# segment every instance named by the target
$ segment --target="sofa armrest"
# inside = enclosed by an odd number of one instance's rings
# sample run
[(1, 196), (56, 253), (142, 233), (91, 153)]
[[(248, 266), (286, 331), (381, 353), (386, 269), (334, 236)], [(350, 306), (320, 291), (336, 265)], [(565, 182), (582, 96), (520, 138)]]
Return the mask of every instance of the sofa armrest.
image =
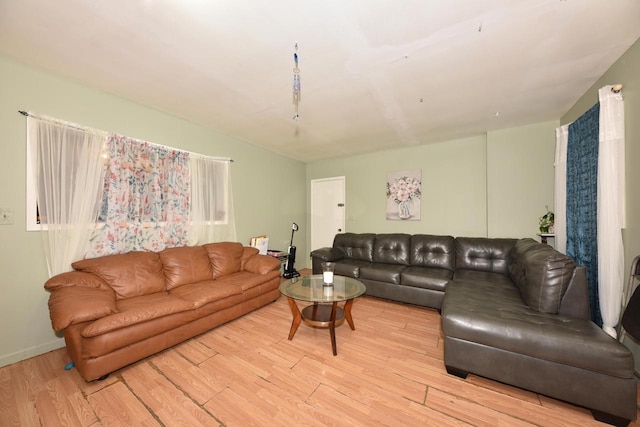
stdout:
[(311, 252), (311, 258), (318, 259), (323, 262), (328, 261), (337, 261), (344, 258), (345, 255), (343, 250), (339, 248), (331, 247), (327, 247), (323, 248), (317, 249)]
[(590, 320), (590, 306), (586, 272), (586, 267), (578, 266), (574, 271), (573, 276), (565, 293), (561, 301), (559, 310), (559, 314), (568, 316), (574, 318), (586, 320)]
[(116, 304), (115, 292), (112, 290), (104, 290), (95, 288), (79, 286), (64, 286), (56, 289), (51, 293), (48, 303), (53, 330), (60, 331), (71, 325), (98, 319), (118, 312)]
[(255, 254), (248, 257), (243, 263), (243, 270), (251, 272), (257, 274), (266, 274), (272, 271), (279, 270), (281, 266), (281, 262), (276, 258), (267, 255)]
[(44, 286), (46, 290), (53, 291), (65, 287), (71, 286), (76, 287), (94, 288), (107, 291), (112, 289), (103, 279), (96, 275), (88, 272), (72, 271), (56, 275), (47, 280)]
[(321, 263), (325, 262), (332, 262), (341, 260), (345, 258), (345, 253), (342, 249), (335, 247), (326, 247), (315, 250), (311, 252), (312, 262), (312, 274), (320, 274), (322, 271)]

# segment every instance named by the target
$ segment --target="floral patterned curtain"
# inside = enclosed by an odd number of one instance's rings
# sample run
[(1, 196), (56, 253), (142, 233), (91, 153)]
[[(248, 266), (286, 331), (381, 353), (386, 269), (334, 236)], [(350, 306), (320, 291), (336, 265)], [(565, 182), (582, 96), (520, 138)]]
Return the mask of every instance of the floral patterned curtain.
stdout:
[(190, 198), (189, 153), (155, 145), (124, 136), (110, 135), (108, 142), (109, 157), (107, 175), (104, 181), (104, 192), (97, 227), (92, 236), (90, 248), (85, 257), (91, 257), (141, 250), (160, 251), (166, 248), (186, 245), (188, 241)]

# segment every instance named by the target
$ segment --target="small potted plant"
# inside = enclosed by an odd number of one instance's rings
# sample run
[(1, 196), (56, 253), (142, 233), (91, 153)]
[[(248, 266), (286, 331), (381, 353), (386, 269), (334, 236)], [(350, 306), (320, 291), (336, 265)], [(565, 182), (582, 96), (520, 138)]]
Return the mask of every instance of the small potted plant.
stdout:
[(548, 210), (546, 214), (539, 218), (539, 227), (540, 233), (546, 234), (551, 233), (553, 233), (554, 221), (554, 214), (553, 212)]

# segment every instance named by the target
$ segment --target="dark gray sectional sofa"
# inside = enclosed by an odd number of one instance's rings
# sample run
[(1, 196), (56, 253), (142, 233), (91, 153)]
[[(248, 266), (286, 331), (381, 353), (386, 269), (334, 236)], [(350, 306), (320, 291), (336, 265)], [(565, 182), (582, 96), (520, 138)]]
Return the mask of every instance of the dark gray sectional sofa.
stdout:
[(531, 239), (470, 238), (446, 236), (396, 234), (363, 234), (346, 233), (336, 235), (333, 246), (311, 252), (314, 275), (321, 272), (321, 261), (336, 261), (336, 274), (357, 278), (367, 286), (367, 295), (440, 309), (444, 336), (444, 362), (449, 373), (465, 378), (469, 372), (592, 409), (595, 419), (618, 425), (625, 425), (636, 418), (636, 384), (633, 358), (630, 351), (591, 322), (585, 268), (577, 266), (571, 258)]

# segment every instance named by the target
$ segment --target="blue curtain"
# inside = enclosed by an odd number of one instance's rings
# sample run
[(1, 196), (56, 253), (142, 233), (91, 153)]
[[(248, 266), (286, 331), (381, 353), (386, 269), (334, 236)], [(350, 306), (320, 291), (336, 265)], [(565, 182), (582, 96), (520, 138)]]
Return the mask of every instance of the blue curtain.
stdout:
[(567, 255), (573, 258), (577, 264), (587, 267), (587, 279), (588, 283), (591, 309), (591, 318), (598, 326), (602, 326), (602, 320), (599, 307), (598, 288), (597, 210), (597, 185), (598, 163), (599, 121), (600, 104), (597, 104), (589, 110), (569, 126), (567, 153), (567, 191), (566, 212), (567, 234)]

